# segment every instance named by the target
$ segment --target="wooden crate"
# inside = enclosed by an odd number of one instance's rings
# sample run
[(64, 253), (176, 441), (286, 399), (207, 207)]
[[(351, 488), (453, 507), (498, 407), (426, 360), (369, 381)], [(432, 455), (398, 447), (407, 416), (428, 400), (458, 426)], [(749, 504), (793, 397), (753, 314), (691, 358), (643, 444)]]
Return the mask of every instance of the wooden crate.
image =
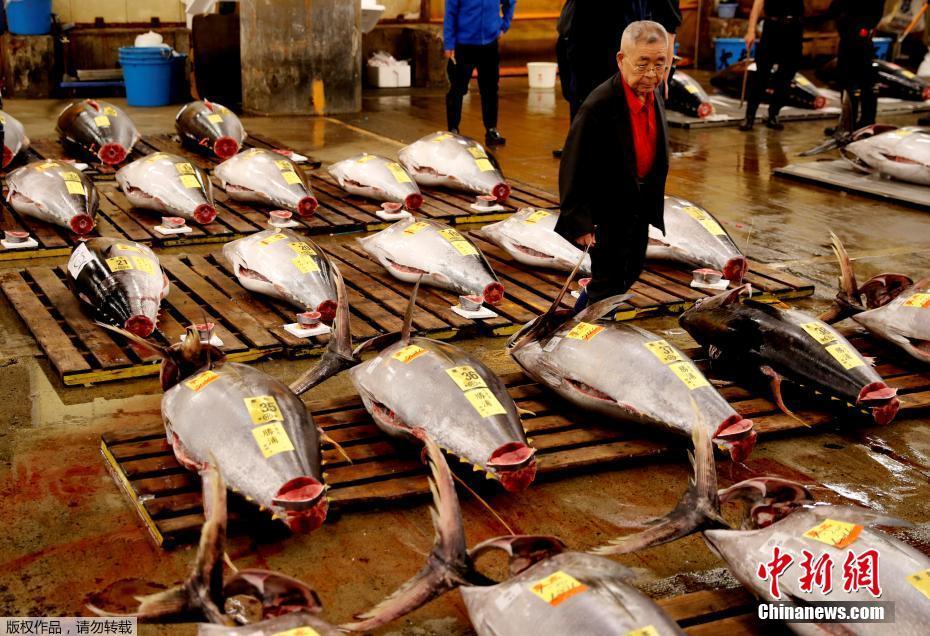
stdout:
[(780, 623), (765, 625), (757, 617), (757, 599), (749, 592), (742, 587), (728, 589), (700, 591), (658, 600), (658, 605), (690, 636), (717, 636), (722, 633), (731, 636), (750, 636), (779, 633), (783, 630)]
[[(610, 421), (605, 417), (576, 409), (520, 373), (503, 377), (517, 406), (533, 413), (522, 418), (528, 436), (539, 453), (539, 479), (551, 479), (581, 470), (602, 469), (679, 452), (687, 445), (687, 440)], [(344, 448), (354, 462), (350, 464), (329, 444), (323, 445), (326, 476), (333, 513), (381, 507), (430, 496), (424, 466), (408, 446), (398, 446), (378, 430), (356, 395), (339, 399), (313, 402), (308, 405), (316, 423)], [(180, 467), (167, 443), (161, 422), (154, 418), (135, 429), (104, 434), (101, 439), (101, 449), (112, 475), (127, 495), (157, 545), (167, 548), (196, 540), (203, 519), (198, 477)], [(930, 407), (930, 372), (918, 369), (919, 365), (882, 345), (856, 337), (854, 344), (877, 357), (877, 371), (902, 394), (902, 410), (906, 412)], [(721, 393), (739, 413), (754, 420), (756, 430), (763, 436), (794, 434), (811, 430), (796, 420), (779, 412), (767, 395), (759, 394), (757, 386), (730, 385), (719, 388)], [(837, 403), (791, 397), (791, 404), (796, 414), (813, 427), (839, 423), (838, 414), (848, 422), (848, 411), (826, 411)], [(704, 366), (697, 350), (687, 352)]]

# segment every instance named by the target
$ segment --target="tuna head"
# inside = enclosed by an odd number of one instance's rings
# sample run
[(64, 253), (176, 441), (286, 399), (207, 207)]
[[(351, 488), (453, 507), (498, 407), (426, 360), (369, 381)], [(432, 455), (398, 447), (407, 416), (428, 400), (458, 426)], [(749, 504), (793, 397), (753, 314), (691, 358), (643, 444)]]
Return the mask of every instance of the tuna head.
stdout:
[(491, 195), (504, 202), (509, 196), (510, 189), (494, 159), (488, 155), (484, 148), (474, 140), (448, 132), (437, 132), (426, 136), (399, 151), (398, 156), (401, 163), (420, 185), (449, 187), (478, 194)]
[(135, 161), (121, 168), (115, 176), (122, 190), (134, 206), (164, 212), (203, 224), (211, 223), (218, 214), (213, 204), (212, 183), (206, 173), (185, 158), (170, 153), (158, 152)]
[(876, 171), (896, 179), (922, 185), (930, 185), (930, 133), (925, 129), (914, 127), (895, 128), (873, 126), (857, 132), (853, 142), (841, 149), (842, 155), (856, 167), (868, 171)]
[(420, 208), (423, 202), (423, 197), (416, 183), (406, 170), (399, 163), (381, 156), (365, 153), (339, 162), (329, 167), (328, 171), (337, 181), (342, 188), (353, 194), (384, 202), (391, 202), (402, 204), (407, 210), (415, 210)]
[(504, 289), (485, 257), (474, 244), (456, 230), (439, 221), (404, 219), (373, 235), (358, 240), (363, 249), (398, 279), (412, 283), (422, 278), (422, 282), (460, 294), (481, 296), (485, 302), (494, 305), (503, 299)]
[(311, 240), (303, 237), (288, 229), (270, 229), (227, 243), (223, 249), (223, 253), (241, 284), (247, 289), (288, 302), (304, 311), (319, 311), (324, 323), (331, 324), (336, 314), (337, 306), (337, 295), (332, 273), (333, 267), (327, 254)]
[[(350, 378), (377, 425), (388, 434), (410, 438), (422, 431), (443, 448), (501, 483), (509, 491), (518, 491), (527, 487), (536, 476), (535, 450), (529, 446), (515, 404), (500, 379), (479, 361), (457, 347), (424, 338), (415, 338), (408, 342), (400, 342), (385, 349), (376, 357), (351, 369)], [(425, 386), (432, 387), (429, 392), (422, 391)]]
[(307, 178), (293, 160), (279, 153), (270, 150), (251, 148), (228, 159), (216, 167), (215, 174), (220, 181), (223, 188), (232, 199), (239, 201), (254, 202), (289, 210), (305, 218), (312, 217), (319, 203), (311, 191)]
[(89, 234), (95, 226), (95, 218), (99, 204), (99, 197), (91, 179), (68, 163), (46, 160), (33, 162), (14, 171), (8, 177), (8, 201), (15, 210), (23, 214), (69, 229), (77, 235)]
[(65, 142), (95, 157), (104, 164), (115, 165), (123, 162), (141, 137), (132, 120), (119, 108), (108, 102), (92, 100), (83, 100), (69, 105), (60, 114), (57, 121), (57, 131)]
[(177, 114), (175, 120), (175, 127), (182, 140), (187, 142), (193, 147), (211, 154), (222, 160), (226, 160), (238, 153), (247, 135), (238, 117), (226, 107), (208, 100), (199, 100), (184, 105)]
[(704, 118), (714, 114), (714, 108), (709, 97), (701, 85), (688, 74), (676, 69), (669, 82), (669, 108), (695, 117)]
[(161, 301), (168, 293), (168, 280), (161, 268), (157, 256), (146, 246), (123, 239), (93, 238), (78, 245), (73, 251), (67, 265), (69, 285), (88, 310), (100, 321), (110, 325), (121, 327), (138, 336), (147, 337), (154, 331)]
[(7, 168), (21, 151), (29, 147), (30, 141), (25, 132), (23, 125), (15, 118), (3, 111), (0, 111), (0, 123), (4, 127), (3, 144), (2, 167)]
[(684, 329), (702, 346), (708, 346), (721, 339), (726, 339), (737, 334), (731, 326), (734, 318), (729, 306), (739, 303), (742, 297), (750, 295), (752, 290), (751, 285), (746, 284), (714, 296), (697, 300), (693, 306), (681, 314), (678, 321)]

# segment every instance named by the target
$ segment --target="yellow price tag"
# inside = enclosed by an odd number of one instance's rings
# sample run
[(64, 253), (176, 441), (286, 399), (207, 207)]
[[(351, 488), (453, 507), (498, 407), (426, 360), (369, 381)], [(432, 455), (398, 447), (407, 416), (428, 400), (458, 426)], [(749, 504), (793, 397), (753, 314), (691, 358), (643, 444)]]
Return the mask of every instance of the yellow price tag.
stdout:
[(688, 361), (680, 361), (672, 364), (668, 367), (690, 390), (694, 390), (703, 387), (709, 386), (708, 381), (692, 363)]
[(289, 238), (285, 234), (281, 233), (276, 233), (258, 242), (263, 246), (267, 246), (279, 241)]
[(483, 148), (476, 146), (471, 146), (467, 149), (474, 158), (478, 159), (487, 157), (487, 155)]
[(111, 272), (115, 272), (129, 270), (133, 269), (132, 265), (128, 259), (124, 257), (114, 257), (105, 259)]
[(414, 235), (430, 226), (427, 222), (420, 221), (414, 223), (410, 225), (404, 229), (404, 234), (410, 235)]
[(533, 583), (529, 587), (531, 592), (553, 607), (557, 606), (573, 596), (587, 591), (588, 587), (570, 575), (562, 571), (557, 571), (551, 575)]
[(646, 342), (645, 347), (659, 359), (664, 364), (668, 364), (674, 362), (684, 360), (678, 351), (664, 339), (661, 339), (656, 341)]
[(61, 172), (60, 175), (61, 178), (66, 181), (77, 182), (81, 182), (81, 176), (76, 172)]
[(156, 274), (153, 261), (143, 256), (133, 256), (132, 261), (136, 269), (147, 274)]
[(293, 169), (292, 164), (289, 160), (285, 159), (281, 159), (279, 160), (275, 160), (275, 164), (280, 170), (285, 171), (292, 171)]
[(797, 75), (796, 78), (797, 83), (802, 86), (806, 86), (811, 84), (811, 82), (805, 77), (801, 75)]
[(182, 174), (180, 177), (181, 184), (186, 188), (192, 189), (193, 188), (200, 188), (201, 184), (197, 177), (192, 174)]
[(536, 224), (541, 220), (552, 215), (548, 212), (539, 210), (527, 217), (524, 221), (525, 224)]
[(366, 154), (359, 158), (357, 161), (358, 164), (363, 164), (375, 159), (376, 159), (377, 155), (372, 155)]
[(831, 519), (827, 519), (813, 528), (804, 533), (803, 536), (841, 549), (845, 548), (853, 543), (858, 537), (863, 529), (861, 525)]
[(449, 240), (450, 244), (463, 256), (470, 256), (477, 255), (478, 253), (477, 249), (469, 242), (463, 238), (462, 240)]
[(137, 253), (141, 253), (141, 251), (136, 245), (119, 244), (114, 245), (116, 250), (121, 251), (128, 251)]
[(1, 113), (0, 114), (0, 124), (6, 125), (6, 120), (5, 116)]
[(224, 120), (220, 114), (215, 114), (215, 113), (208, 116), (208, 121), (212, 123), (220, 123)]
[(802, 324), (799, 326), (815, 340), (820, 344), (825, 345), (835, 341), (837, 337), (825, 324), (819, 321)]
[(58, 162), (49, 160), (37, 166), (37, 169), (44, 170), (59, 166)]
[(453, 228), (447, 228), (449, 229), (440, 230), (439, 233), (444, 239), (456, 247), (457, 250), (464, 255), (477, 254), (477, 250), (468, 242), (463, 235)]
[(481, 417), (489, 417), (495, 415), (501, 415), (507, 413), (503, 406), (489, 388), (477, 388), (464, 393), (465, 396)]
[(439, 135), (433, 139), (432, 140), (433, 143), (436, 143), (444, 141), (451, 138), (452, 134), (448, 133), (444, 133)]
[(685, 84), (685, 90), (691, 94), (696, 94), (699, 92), (697, 87), (691, 84)]
[(912, 72), (906, 69), (902, 68), (900, 70), (902, 74), (905, 78), (912, 79), (917, 76)]
[(904, 302), (904, 306), (918, 308), (930, 308), (930, 293), (915, 293)]
[(908, 582), (930, 600), (930, 569), (927, 569), (908, 576), (907, 578)]
[(605, 327), (585, 322), (578, 322), (566, 335), (567, 338), (579, 340), (589, 341), (604, 330)]
[(301, 183), (300, 177), (292, 170), (289, 170), (281, 173), (285, 181), (289, 185), (293, 185)]
[(627, 632), (625, 636), (660, 636), (660, 635), (656, 628), (652, 624), (644, 627), (632, 630)]
[(243, 398), (245, 404), (253, 423), (257, 425), (270, 423), (276, 421), (283, 422), (284, 418), (274, 397), (270, 395), (259, 396)]
[(292, 262), (299, 272), (305, 274), (315, 272), (319, 272), (320, 268), (315, 260), (311, 255), (301, 254), (292, 259)]
[(82, 196), (86, 196), (86, 191), (83, 184), (79, 182), (71, 181), (66, 181), (66, 187), (69, 194)]
[(726, 235), (725, 231), (719, 223), (705, 211), (695, 206), (685, 206), (683, 209), (687, 214), (696, 220), (712, 235), (719, 236)]
[(294, 447), (284, 427), (278, 421), (267, 425), (258, 426), (252, 429), (252, 433), (264, 457), (268, 458), (283, 452), (294, 451)]
[(865, 364), (861, 357), (851, 350), (849, 346), (840, 342), (825, 346), (826, 350), (847, 370), (861, 366)]
[(191, 175), (195, 174), (194, 168), (191, 163), (184, 162), (174, 164), (176, 169), (179, 174), (184, 174)]
[(462, 391), (468, 391), (472, 389), (486, 387), (486, 382), (478, 372), (472, 367), (468, 365), (457, 366), (446, 370), (446, 372)]
[(398, 183), (409, 183), (413, 181), (403, 168), (396, 162), (387, 163), (387, 168)]
[(476, 165), (481, 172), (493, 171), (494, 167), (491, 163), (487, 158), (480, 158), (475, 160)]
[(427, 352), (425, 349), (416, 345), (409, 345), (399, 350), (392, 355), (392, 358), (406, 364), (410, 363), (413, 360)]
[(309, 245), (303, 242), (290, 242), (289, 245), (290, 249), (299, 255), (317, 256), (317, 252)]
[(183, 384), (196, 393), (200, 391), (209, 384), (219, 378), (220, 374), (211, 370), (207, 370), (190, 379)]
[(106, 115), (113, 117), (118, 116), (118, 112), (115, 107), (109, 106), (105, 106), (103, 109), (103, 113)]
[(109, 127), (111, 124), (109, 117), (104, 115), (94, 117), (95, 124), (99, 127)]
[(303, 626), (281, 632), (277, 632), (271, 636), (319, 636), (319, 633), (315, 630), (309, 627)]

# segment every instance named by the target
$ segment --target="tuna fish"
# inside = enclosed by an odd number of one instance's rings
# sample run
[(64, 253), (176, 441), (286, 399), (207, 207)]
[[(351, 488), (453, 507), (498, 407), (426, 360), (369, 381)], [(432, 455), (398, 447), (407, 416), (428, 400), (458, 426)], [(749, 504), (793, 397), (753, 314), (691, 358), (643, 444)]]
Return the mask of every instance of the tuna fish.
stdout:
[[(877, 77), (876, 87), (879, 97), (883, 97), (913, 101), (923, 101), (930, 100), (930, 85), (927, 81), (908, 70), (892, 62), (874, 58), (872, 65)], [(817, 70), (817, 77), (834, 86), (838, 84), (837, 62), (835, 58)]]
[(485, 302), (496, 305), (503, 299), (504, 289), (484, 256), (476, 246), (456, 230), (438, 221), (406, 218), (377, 233), (357, 240), (362, 248), (394, 276), (404, 282), (413, 282), (421, 279), (425, 283), (464, 295), (482, 296)]
[(213, 204), (212, 183), (207, 175), (187, 159), (173, 154), (157, 152), (126, 165), (116, 173), (116, 179), (129, 201), (136, 207), (164, 212), (203, 224), (211, 223), (218, 214)]
[[(790, 84), (790, 88), (785, 105), (798, 108), (818, 110), (826, 106), (827, 102), (826, 98), (811, 81), (799, 73), (796, 73)], [(743, 60), (720, 71), (710, 79), (712, 86), (733, 97), (741, 97), (744, 84), (744, 77), (748, 65), (750, 75), (749, 82), (754, 81), (753, 77), (756, 71), (755, 63), (749, 60)], [(763, 97), (763, 101), (768, 102), (774, 90), (769, 86)]]
[(424, 201), (418, 186), (410, 175), (399, 163), (381, 156), (364, 153), (330, 165), (328, 171), (341, 187), (352, 194), (384, 202), (392, 202), (401, 204), (409, 210), (419, 209)]
[[(541, 267), (565, 271), (571, 271), (582, 256), (582, 250), (553, 231), (560, 215), (558, 211), (539, 210), (532, 208), (523, 208), (505, 220), (484, 226), (478, 230), (481, 234), (508, 252), (516, 261), (534, 267)], [(591, 272), (590, 256), (585, 255), (580, 271), (586, 276), (590, 276)]]
[(221, 181), (221, 186), (233, 200), (251, 202), (287, 209), (304, 217), (312, 217), (319, 203), (312, 193), (307, 179), (294, 161), (284, 155), (270, 150), (252, 148), (239, 153), (223, 162), (216, 167), (214, 174)]
[(435, 132), (399, 150), (398, 156), (401, 163), (421, 186), (442, 186), (483, 195), (492, 195), (502, 202), (509, 197), (510, 189), (494, 159), (488, 156), (484, 148), (474, 140), (448, 132)]
[[(838, 634), (903, 636), (925, 634), (930, 620), (930, 606), (925, 592), (930, 570), (930, 557), (872, 526), (877, 525), (903, 525), (899, 521), (887, 518), (865, 509), (831, 505), (819, 505), (801, 509), (765, 528), (746, 531), (716, 529), (704, 531), (704, 539), (724, 560), (737, 579), (767, 603), (778, 601), (802, 606), (810, 602), (865, 602), (884, 601), (894, 605), (894, 621), (886, 623), (845, 622), (824, 624), (810, 623), (787, 623), (793, 632), (804, 635)], [(775, 559), (774, 550), (799, 563), (807, 552), (816, 560), (827, 554), (834, 576), (832, 590), (827, 593), (816, 583), (809, 592), (801, 588), (801, 571), (793, 567), (790, 573), (780, 577), (776, 587), (765, 565)], [(875, 551), (874, 579), (862, 579), (862, 585), (844, 585), (839, 579), (839, 573), (850, 567), (862, 571), (871, 551)]]
[(335, 316), (337, 305), (337, 292), (332, 272), (334, 267), (325, 252), (313, 242), (288, 229), (270, 229), (224, 244), (223, 254), (243, 287), (253, 292), (263, 294), (287, 302), (304, 311), (319, 311), (324, 322), (331, 323)]
[(837, 296), (837, 308), (820, 318), (826, 321), (835, 321), (851, 315), (853, 320), (867, 329), (876, 336), (894, 344), (919, 361), (930, 364), (930, 278), (925, 278), (915, 283), (908, 277), (900, 274), (880, 274), (859, 287), (849, 257), (841, 241), (831, 232), (833, 247), (839, 261), (841, 288)]
[(691, 438), (695, 426), (706, 427), (708, 435), (736, 461), (743, 461), (750, 453), (757, 439), (751, 421), (739, 415), (680, 350), (659, 336), (641, 328), (606, 317), (631, 296), (616, 296), (594, 304), (562, 322), (558, 322), (555, 310), (561, 300), (561, 293), (548, 311), (523, 327), (508, 343), (508, 353), (528, 375), (574, 405), (621, 421), (641, 424)]
[(871, 126), (855, 132), (850, 143), (840, 147), (841, 155), (857, 169), (870, 173), (876, 173), (904, 181), (921, 185), (930, 185), (930, 130), (913, 127)]
[(666, 195), (664, 208), (665, 234), (650, 226), (649, 233), (649, 242), (646, 253), (647, 259), (678, 262), (694, 268), (712, 268), (723, 272), (724, 277), (736, 283), (740, 283), (748, 270), (748, 261), (724, 228), (708, 211), (686, 200)]
[(669, 99), (667, 104), (669, 109), (683, 113), (692, 117), (704, 118), (714, 114), (714, 107), (702, 86), (688, 74), (676, 69), (669, 82)]
[(73, 251), (67, 265), (69, 283), (75, 294), (96, 319), (109, 325), (121, 327), (138, 336), (147, 337), (154, 332), (161, 301), (168, 295), (169, 283), (160, 266), (158, 258), (150, 248), (128, 240), (108, 238), (93, 238), (79, 244)]
[(783, 378), (864, 410), (879, 424), (888, 424), (893, 420), (899, 407), (896, 389), (890, 388), (859, 352), (837, 331), (819, 319), (784, 305), (766, 304), (749, 299), (739, 303), (740, 295), (748, 292), (750, 288), (746, 286), (699, 301), (679, 317), (679, 322), (699, 344), (708, 347), (713, 361), (745, 370), (760, 370), (771, 379), (776, 401), (783, 410), (790, 413), (781, 398), (780, 385)]
[(90, 100), (83, 100), (71, 104), (62, 111), (57, 120), (57, 131), (64, 143), (83, 153), (91, 155), (104, 164), (115, 165), (123, 162), (141, 137), (132, 120), (119, 108), (109, 102)]
[(68, 163), (51, 160), (44, 160), (30, 163), (13, 171), (7, 178), (7, 199), (16, 212), (68, 229), (79, 235), (85, 235), (93, 230), (99, 203), (98, 194), (92, 180)]
[[(478, 636), (522, 636), (533, 633), (597, 636), (638, 633), (643, 630), (664, 636), (684, 634), (678, 625), (651, 600), (631, 585), (632, 572), (622, 565), (601, 557), (570, 551), (558, 538), (542, 536), (506, 536), (490, 539), (468, 550), (459, 506), (451, 474), (436, 444), (427, 437), (426, 442), (432, 473), (431, 483), (435, 509), (432, 514), (436, 537), (432, 551), (421, 571), (379, 605), (359, 617), (359, 622), (343, 625), (346, 630), (369, 631), (415, 609), (459, 586), (472, 624)], [(510, 558), (510, 577), (498, 584), (475, 571), (474, 562), (483, 554), (502, 549)]]
[(175, 127), (182, 141), (199, 150), (222, 160), (227, 160), (238, 153), (247, 135), (238, 117), (227, 108), (217, 103), (206, 100), (198, 100), (187, 104), (180, 109), (175, 118)]
[(0, 123), (3, 127), (3, 146), (2, 167), (7, 168), (19, 153), (29, 147), (30, 141), (25, 132), (23, 125), (15, 118), (3, 111), (0, 111)]

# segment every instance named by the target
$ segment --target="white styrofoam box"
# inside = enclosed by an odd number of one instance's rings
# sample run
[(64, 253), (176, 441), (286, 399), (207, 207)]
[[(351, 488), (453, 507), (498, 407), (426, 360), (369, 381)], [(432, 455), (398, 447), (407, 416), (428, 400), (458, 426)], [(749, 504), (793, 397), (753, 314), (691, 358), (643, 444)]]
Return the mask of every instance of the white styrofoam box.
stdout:
[(367, 66), (367, 78), (370, 85), (381, 88), (411, 87), (411, 72), (409, 64), (405, 63), (400, 63), (386, 66)]

